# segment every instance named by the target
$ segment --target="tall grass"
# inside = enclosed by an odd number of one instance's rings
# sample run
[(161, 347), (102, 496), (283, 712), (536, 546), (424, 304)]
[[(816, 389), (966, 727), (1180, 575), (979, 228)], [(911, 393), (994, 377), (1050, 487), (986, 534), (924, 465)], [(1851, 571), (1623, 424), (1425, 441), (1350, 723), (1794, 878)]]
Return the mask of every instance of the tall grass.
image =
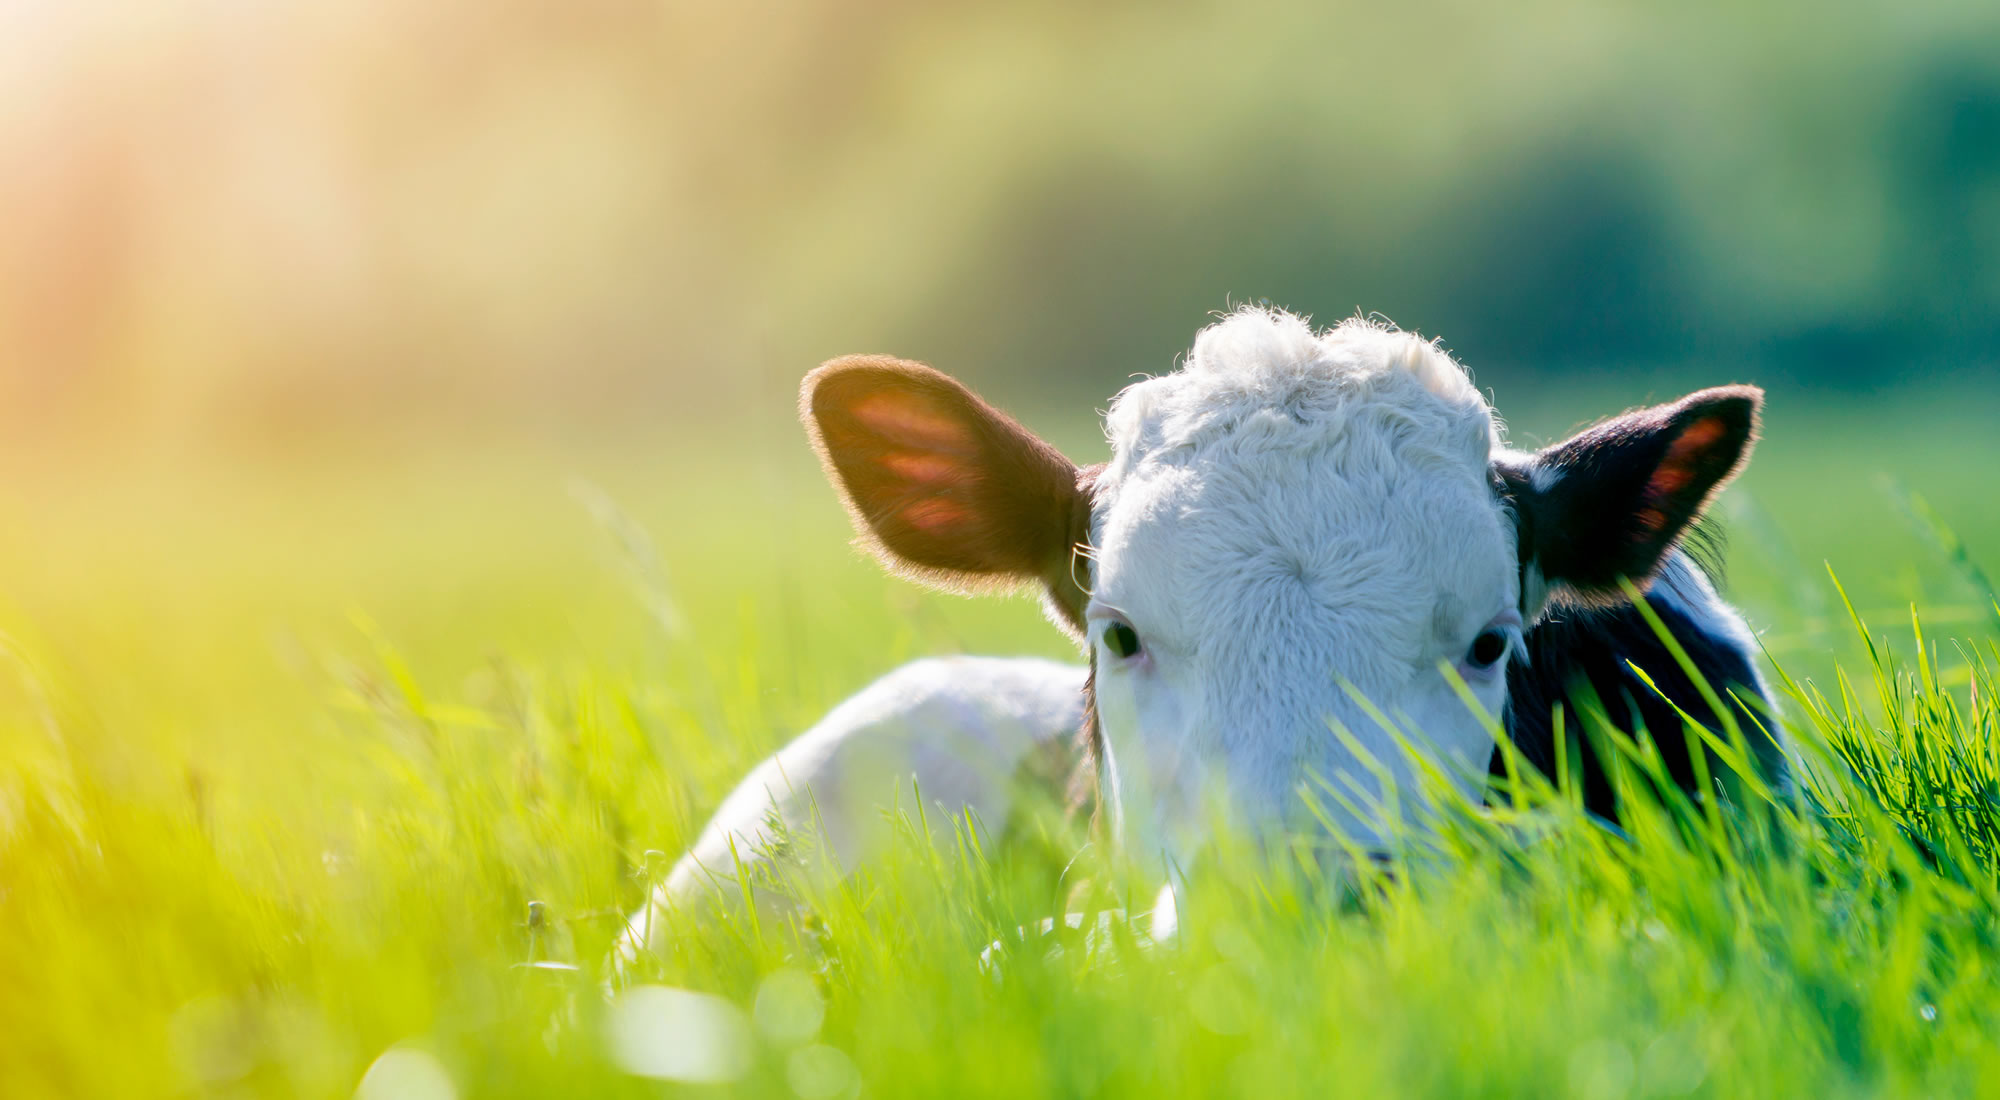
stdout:
[[(2000, 873), (2000, 664), (1984, 608), (1948, 616), (1963, 641), (1873, 611), (1900, 569), (1875, 530), (1840, 546), (1841, 560), (1881, 560), (1834, 673), (1830, 636), (1766, 617), (1801, 640), (1777, 651), (1782, 712), (1804, 764), (1796, 795), (1733, 784), (1728, 799), (1651, 803), (1608, 830), (1542, 783), (1490, 810), (1452, 802), (1385, 867), (1347, 874), (1309, 848), (1261, 850), (1234, 836), (1192, 885), (1173, 946), (1145, 946), (1141, 927), (1040, 931), (1108, 858), (1060, 825), (1034, 821), (1012, 841), (903, 806), (891, 857), (843, 883), (782, 871), (809, 903), (797, 912), (675, 913), (666, 952), (621, 967), (612, 960), (626, 917), (743, 770), (840, 696), (902, 657), (960, 647), (1002, 653), (1055, 645), (1030, 609), (916, 600), (841, 551), (842, 520), (802, 456), (798, 476), (825, 514), (724, 507), (731, 485), (685, 484), (715, 500), (647, 499), (614, 467), (580, 495), (616, 544), (606, 585), (578, 582), (596, 551), (555, 545), (582, 522), (560, 480), (538, 497), (515, 471), (489, 482), (448, 471), (371, 513), (355, 497), (316, 496), (325, 527), (289, 520), (246, 550), (230, 537), (190, 543), (173, 559), (135, 554), (126, 501), (59, 540), (54, 494), (23, 510), (65, 554), (41, 571), (11, 543), (8, 576), (43, 578), (0, 618), (0, 1097), (654, 1095), (682, 1091), (778, 1096), (1364, 1094), (1612, 1097), (1975, 1094), (2000, 1071)], [(1630, 789), (1664, 766), (1645, 739), (1604, 746)], [(377, 616), (327, 627), (295, 609), (342, 592)], [(326, 534), (417, 529), (421, 555)], [(656, 516), (732, 516), (730, 529), (675, 530)], [(1587, 702), (1566, 719), (1576, 739), (1607, 736)], [(1709, 730), (1726, 774), (1736, 736)], [(800, 864), (817, 858), (807, 835), (791, 838)], [(1145, 905), (1100, 889), (1092, 903)], [(520, 516), (503, 530), (473, 516)]]
[[(671, 707), (617, 677), (556, 679), (513, 668), (481, 703), (433, 697), (384, 646), (352, 688), (342, 722), (369, 745), (373, 773), (338, 820), (317, 830), (240, 813), (190, 775), (176, 799), (138, 800), (123, 792), (103, 731), (46, 684), (42, 752), (9, 762), (0, 822), (0, 1095), (31, 1096), (302, 1095), (403, 1095), (651, 1095), (668, 1086), (633, 1069), (764, 1095), (1322, 1094), (1659, 1096), (1944, 1094), (1975, 1091), (2000, 1068), (2000, 938), (1996, 934), (2000, 690), (1994, 653), (1922, 640), (1906, 662), (1856, 618), (1867, 665), (1829, 685), (1787, 681), (1785, 709), (1807, 765), (1799, 798), (1716, 806), (1671, 801), (1631, 814), (1622, 833), (1598, 827), (1545, 787), (1496, 814), (1447, 813), (1432, 836), (1362, 883), (1244, 847), (1195, 883), (1174, 946), (1145, 948), (1134, 935), (1035, 934), (1062, 896), (1030, 862), (988, 849), (961, 824), (904, 812), (898, 854), (787, 915), (679, 916), (666, 954), (614, 969), (612, 942), (661, 861), (647, 852), (686, 835), (702, 799), (682, 769), (718, 749)], [(1621, 756), (1628, 785), (1657, 764), (1643, 744)]]

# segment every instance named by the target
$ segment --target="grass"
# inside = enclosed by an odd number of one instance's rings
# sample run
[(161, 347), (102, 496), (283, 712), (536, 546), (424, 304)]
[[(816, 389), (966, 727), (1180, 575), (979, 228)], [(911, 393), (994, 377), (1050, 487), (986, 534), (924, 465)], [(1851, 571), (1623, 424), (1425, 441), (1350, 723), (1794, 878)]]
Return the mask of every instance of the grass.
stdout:
[[(1739, 599), (1766, 626), (1788, 686), (1784, 713), (1814, 762), (1803, 799), (1766, 815), (1674, 805), (1636, 816), (1621, 839), (1545, 795), (1496, 820), (1460, 812), (1361, 890), (1257, 852), (1197, 886), (1174, 950), (1015, 934), (1056, 908), (1034, 861), (964, 843), (950, 821), (903, 819), (908, 842), (887, 865), (825, 893), (804, 917), (686, 921), (667, 955), (618, 974), (607, 963), (623, 915), (744, 769), (847, 692), (903, 658), (947, 650), (1061, 653), (1031, 607), (922, 598), (845, 554), (839, 516), (792, 438), (774, 430), (726, 483), (650, 474), (710, 465), (582, 452), (133, 475), (52, 474), (9, 493), (0, 631), (0, 1096), (653, 1096), (677, 1090), (755, 1095), (1566, 1095), (1575, 1097), (1973, 1094), (2000, 1075), (2000, 653), (1974, 564), (1993, 520), (1965, 507), (1989, 481), (1937, 465), (1914, 430), (1890, 470), (1932, 502), (1901, 510), (1882, 494), (1851, 501), (1845, 525), (1787, 514), (1816, 471), (1774, 441), (1735, 504)], [(1837, 562), (1857, 614), (1818, 568), (1778, 560), (1798, 542)], [(1943, 554), (1923, 544), (1970, 514)], [(631, 1069), (729, 1084), (663, 1083)]]

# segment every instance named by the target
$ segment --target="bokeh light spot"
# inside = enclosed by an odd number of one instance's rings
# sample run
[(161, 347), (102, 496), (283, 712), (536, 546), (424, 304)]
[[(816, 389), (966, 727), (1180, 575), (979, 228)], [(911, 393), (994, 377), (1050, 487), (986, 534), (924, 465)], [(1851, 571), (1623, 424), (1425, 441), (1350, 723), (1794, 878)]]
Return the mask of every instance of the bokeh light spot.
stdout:
[(760, 986), (752, 1008), (756, 1029), (766, 1040), (777, 1045), (788, 1046), (810, 1041), (818, 1032), (824, 1018), (825, 1008), (824, 1002), (811, 977), (795, 969), (777, 970), (766, 977)]
[(457, 1090), (450, 1076), (441, 1063), (430, 1053), (412, 1047), (396, 1046), (386, 1051), (371, 1064), (354, 1092), (356, 1100), (456, 1100)]
[(613, 1002), (607, 1023), (607, 1038), (613, 1060), (624, 1070), (638, 1076), (691, 1083), (727, 1083), (741, 1078), (749, 1068), (751, 1049), (750, 1030), (739, 1008), (721, 997), (662, 986), (639, 986), (624, 992)]

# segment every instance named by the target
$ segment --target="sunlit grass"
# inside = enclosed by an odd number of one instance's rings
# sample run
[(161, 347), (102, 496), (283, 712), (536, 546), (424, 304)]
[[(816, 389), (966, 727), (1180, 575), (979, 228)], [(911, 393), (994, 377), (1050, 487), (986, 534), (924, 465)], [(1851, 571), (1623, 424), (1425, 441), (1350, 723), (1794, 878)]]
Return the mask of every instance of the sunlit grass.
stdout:
[[(1136, 935), (1021, 934), (1076, 900), (1121, 900), (1073, 888), (1095, 855), (1068, 869), (904, 810), (901, 844), (885, 864), (837, 886), (798, 879), (813, 901), (798, 914), (677, 914), (666, 952), (617, 969), (612, 946), (628, 913), (742, 770), (845, 693), (905, 656), (954, 649), (1061, 651), (1029, 607), (917, 600), (845, 554), (835, 507), (784, 519), (714, 506), (739, 486), (648, 488), (611, 466), (509, 487), (451, 478), (404, 501), (411, 510), (466, 491), (513, 503), (530, 522), (494, 525), (475, 507), (425, 533), (415, 565), (366, 539), (296, 563), (297, 592), (282, 567), (142, 560), (136, 548), (97, 547), (112, 593), (14, 593), (0, 680), (0, 1096), (654, 1095), (677, 1087), (776, 1096), (1054, 1095), (1817, 1096), (1974, 1093), (2000, 1069), (2000, 704), (1999, 657), (1984, 619), (1959, 620), (1949, 638), (1922, 616), (1849, 619), (1837, 676), (1779, 656), (1781, 707), (1808, 763), (1802, 796), (1767, 804), (1750, 784), (1726, 805), (1670, 800), (1606, 831), (1543, 786), (1491, 814), (1460, 805), (1360, 885), (1311, 861), (1239, 847), (1196, 881), (1174, 946), (1144, 948)], [(159, 576), (216, 602), (162, 619)], [(1628, 785), (1661, 765), (1644, 743), (1619, 755)], [(1583, 707), (1574, 736), (1603, 736)], [(603, 489), (580, 504), (573, 474)]]

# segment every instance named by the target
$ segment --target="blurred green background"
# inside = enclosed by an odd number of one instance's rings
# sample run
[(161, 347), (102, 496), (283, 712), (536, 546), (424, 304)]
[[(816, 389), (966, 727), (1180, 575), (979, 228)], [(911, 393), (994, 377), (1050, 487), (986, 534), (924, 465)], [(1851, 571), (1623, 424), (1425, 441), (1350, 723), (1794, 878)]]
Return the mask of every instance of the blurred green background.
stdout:
[[(362, 613), (425, 674), (456, 686), (503, 654), (660, 676), (658, 602), (712, 654), (789, 653), (754, 671), (776, 712), (726, 722), (756, 746), (898, 659), (939, 649), (1063, 652), (1031, 607), (926, 597), (859, 561), (791, 417), (797, 378), (822, 358), (863, 350), (926, 359), (969, 380), (1086, 462), (1102, 452), (1093, 414), (1133, 373), (1167, 371), (1213, 310), (1262, 299), (1330, 321), (1361, 310), (1446, 339), (1529, 445), (1592, 417), (1710, 383), (1756, 381), (1772, 390), (1765, 445), (1727, 504), (1735, 594), (1781, 656), (1820, 670), (1831, 647), (1829, 560), (1877, 616), (1923, 601), (1942, 630), (1986, 618), (1978, 593), (1903, 520), (1884, 476), (1923, 495), (1986, 562), (2000, 541), (1990, 490), (2000, 439), (2000, 8), (1990, 4), (1289, 4), (532, 3), (513, 0), (141, 6), (24, 2), (0, 10), (0, 627), (110, 729), (141, 724), (245, 774), (324, 765), (287, 731), (312, 728)], [(635, 600), (632, 539), (660, 573)]]
[(803, 367), (840, 351), (883, 348), (934, 360), (1014, 398), (1103, 400), (1130, 372), (1165, 370), (1209, 311), (1259, 297), (1331, 320), (1361, 309), (1444, 338), (1504, 396), (1525, 383), (1604, 377), (1637, 365), (1696, 364), (1704, 375), (1791, 381), (1831, 395), (1869, 394), (1940, 373), (1989, 378), (2000, 332), (2000, 11), (1989, 4), (865, 4), (385, 1), (270, 6), (11, 3), (0, 66), (0, 312), (8, 434), (68, 436), (106, 425), (151, 436), (277, 440), (390, 426), (426, 434), (516, 422), (653, 432), (704, 427), (747, 404), (782, 399)]

